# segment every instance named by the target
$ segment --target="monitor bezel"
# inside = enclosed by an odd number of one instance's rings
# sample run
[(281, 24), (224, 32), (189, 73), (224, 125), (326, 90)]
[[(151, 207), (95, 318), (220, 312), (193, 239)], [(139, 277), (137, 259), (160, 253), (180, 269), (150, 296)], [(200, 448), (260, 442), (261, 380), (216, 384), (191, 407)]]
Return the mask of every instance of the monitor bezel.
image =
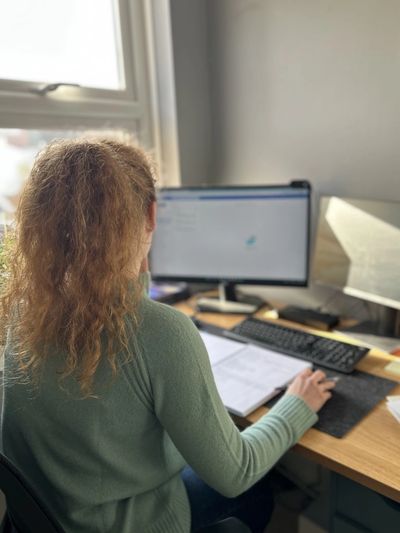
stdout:
[[(191, 192), (209, 190), (215, 191), (224, 190), (264, 190), (283, 189), (294, 190), (298, 189), (308, 191), (307, 202), (306, 255), (306, 274), (305, 279), (297, 280), (257, 278), (242, 278), (195, 276), (186, 276), (154, 275), (152, 272), (152, 280), (159, 282), (175, 282), (198, 283), (248, 285), (261, 285), (281, 287), (308, 287), (310, 278), (311, 216), (311, 198), (312, 188), (310, 182), (303, 180), (301, 181), (294, 181), (288, 184), (244, 185), (208, 185), (176, 187), (162, 187), (157, 191), (162, 192), (187, 191)], [(151, 273), (151, 256), (152, 252), (150, 249), (149, 260)]]

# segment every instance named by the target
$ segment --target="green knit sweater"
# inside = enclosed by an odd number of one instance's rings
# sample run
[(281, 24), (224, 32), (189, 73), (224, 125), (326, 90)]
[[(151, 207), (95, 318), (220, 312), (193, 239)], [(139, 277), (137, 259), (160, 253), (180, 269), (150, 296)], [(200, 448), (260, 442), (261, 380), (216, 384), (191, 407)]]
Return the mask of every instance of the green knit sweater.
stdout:
[(108, 532), (123, 533), (188, 533), (190, 529), (190, 508), (180, 473), (185, 464), (189, 464), (204, 481), (226, 496), (233, 497), (244, 491), (262, 477), (318, 418), (299, 397), (285, 395), (266, 416), (240, 434), (223, 405), (216, 389), (207, 353), (199, 334), (190, 319), (171, 307), (153, 302), (145, 296), (140, 309), (141, 322), (138, 332), (130, 338), (135, 357), (130, 363), (120, 363), (118, 375), (113, 381), (107, 364), (102, 364), (96, 375), (97, 398), (81, 399), (76, 383), (71, 379), (59, 385), (58, 372), (62, 365), (62, 355), (56, 354), (46, 363), (39, 389), (11, 380), (14, 374), (11, 342), (6, 348), (5, 377), (8, 382), (5, 388), (2, 424), (4, 453), (23, 471), (50, 507), (67, 532), (76, 533)]

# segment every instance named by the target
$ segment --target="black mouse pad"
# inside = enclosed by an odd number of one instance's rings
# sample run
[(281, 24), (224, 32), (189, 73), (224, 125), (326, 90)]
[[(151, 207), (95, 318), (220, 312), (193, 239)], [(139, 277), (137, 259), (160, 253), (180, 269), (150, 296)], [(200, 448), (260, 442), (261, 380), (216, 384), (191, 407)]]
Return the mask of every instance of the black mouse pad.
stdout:
[[(338, 438), (342, 437), (374, 408), (398, 383), (384, 378), (379, 377), (356, 370), (349, 375), (323, 369), (330, 376), (336, 376), (340, 378), (336, 385), (331, 398), (318, 413), (319, 419), (314, 428)], [(266, 406), (271, 407), (276, 403), (281, 395), (269, 401)]]

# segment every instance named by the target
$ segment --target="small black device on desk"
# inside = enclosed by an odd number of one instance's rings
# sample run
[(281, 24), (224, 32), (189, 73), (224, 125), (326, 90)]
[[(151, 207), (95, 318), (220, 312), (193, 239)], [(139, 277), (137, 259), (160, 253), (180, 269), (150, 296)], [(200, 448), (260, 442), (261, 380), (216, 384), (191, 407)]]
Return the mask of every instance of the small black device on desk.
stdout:
[(316, 310), (304, 308), (296, 306), (288, 306), (278, 311), (279, 317), (280, 318), (295, 322), (326, 331), (331, 329), (338, 325), (339, 321), (339, 317), (334, 314), (320, 312)]
[(359, 360), (368, 353), (369, 348), (350, 344), (281, 325), (253, 318), (247, 318), (232, 329), (225, 332), (226, 336), (238, 339), (244, 339), (292, 356), (310, 361), (316, 365), (332, 369), (344, 373), (351, 373)]

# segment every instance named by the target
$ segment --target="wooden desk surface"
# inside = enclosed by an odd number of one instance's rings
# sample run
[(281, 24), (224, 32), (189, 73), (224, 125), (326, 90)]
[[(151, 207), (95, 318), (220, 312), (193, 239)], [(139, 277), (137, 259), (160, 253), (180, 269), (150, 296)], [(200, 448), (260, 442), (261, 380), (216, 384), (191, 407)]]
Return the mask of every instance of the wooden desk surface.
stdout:
[[(384, 400), (372, 411), (343, 438), (338, 439), (312, 428), (306, 433), (295, 447), (294, 450), (310, 459), (371, 489), (400, 503), (400, 425), (387, 409)], [(400, 357), (394, 357), (378, 350), (371, 350), (369, 354), (357, 365), (357, 369), (379, 376), (398, 381), (399, 385), (390, 393), (394, 395), (400, 395), (400, 378), (384, 370), (385, 365), (394, 360), (400, 361)], [(200, 313), (196, 315), (200, 320), (222, 327), (229, 328), (244, 319), (244, 315), (224, 315), (208, 313)], [(255, 422), (269, 410), (265, 407), (261, 407), (247, 417), (243, 422), (247, 424)], [(177, 304), (176, 307), (187, 314), (193, 314), (192, 308), (190, 302)], [(283, 321), (278, 321), (284, 324), (315, 332), (315, 330)], [(317, 333), (340, 340), (340, 335), (318, 331)], [(264, 312), (260, 311), (256, 316), (263, 319)]]

